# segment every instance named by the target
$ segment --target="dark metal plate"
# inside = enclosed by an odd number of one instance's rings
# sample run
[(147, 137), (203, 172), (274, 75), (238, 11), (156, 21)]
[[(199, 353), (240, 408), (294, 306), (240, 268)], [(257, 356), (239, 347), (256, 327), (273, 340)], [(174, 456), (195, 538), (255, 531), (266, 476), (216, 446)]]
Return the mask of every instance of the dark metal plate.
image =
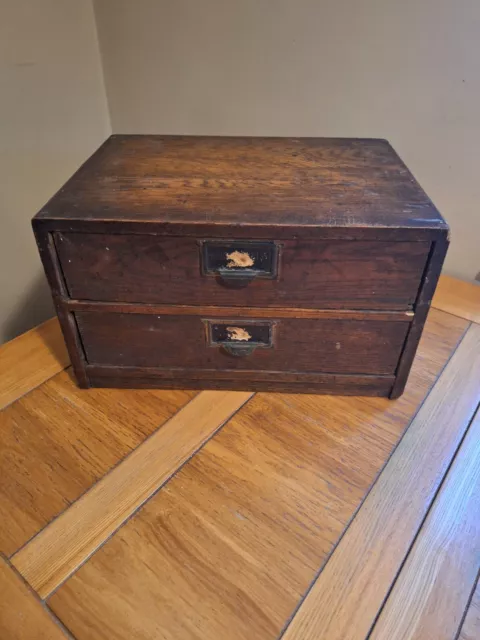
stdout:
[(246, 276), (254, 276), (258, 278), (275, 278), (277, 274), (278, 252), (278, 246), (273, 242), (229, 241), (215, 241), (209, 240), (203, 242), (201, 251), (202, 267), (202, 274), (211, 275), (234, 273), (242, 273)]

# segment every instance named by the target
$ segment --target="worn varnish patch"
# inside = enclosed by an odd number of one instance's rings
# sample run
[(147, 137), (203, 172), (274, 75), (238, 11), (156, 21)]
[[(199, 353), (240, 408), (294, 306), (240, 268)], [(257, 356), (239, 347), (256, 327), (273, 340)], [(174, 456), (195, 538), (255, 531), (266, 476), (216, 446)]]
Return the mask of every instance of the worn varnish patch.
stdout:
[(249, 341), (252, 337), (250, 333), (246, 329), (239, 327), (227, 327), (226, 330), (228, 334), (229, 339), (236, 341)]
[(226, 268), (245, 268), (250, 267), (254, 265), (254, 261), (248, 252), (245, 252), (236, 250), (226, 254), (227, 261)]

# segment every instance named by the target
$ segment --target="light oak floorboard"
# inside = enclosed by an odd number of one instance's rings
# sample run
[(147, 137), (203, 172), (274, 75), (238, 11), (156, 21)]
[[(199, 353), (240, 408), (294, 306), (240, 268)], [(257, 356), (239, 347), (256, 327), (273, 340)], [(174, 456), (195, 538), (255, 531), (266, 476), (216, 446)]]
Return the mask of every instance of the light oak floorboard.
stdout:
[(45, 598), (87, 558), (146, 500), (236, 411), (254, 394), (245, 392), (224, 392), (206, 391), (199, 394), (152, 436), (139, 447), (119, 466), (112, 471), (12, 558), (12, 563), (41, 597)]
[(479, 640), (480, 636), (480, 580), (477, 585), (465, 617), (458, 640)]
[(432, 306), (438, 309), (469, 320), (480, 324), (480, 285), (466, 282), (442, 274), (440, 279), (432, 302)]
[(67, 508), (106, 473), (191, 399), (196, 393), (187, 391), (79, 389), (71, 377), (71, 369), (60, 373), (4, 409), (0, 414), (1, 445), (0, 450), (0, 551), (9, 556), (16, 551), (49, 522)]
[(400, 566), (406, 555), (480, 400), (480, 326), (472, 325), (409, 428), (386, 467), (285, 632), (282, 640), (364, 640), (371, 628)]
[(10, 341), (0, 347), (0, 410), (64, 369), (69, 365), (69, 359), (59, 324), (57, 318), (55, 317)]
[(64, 640), (69, 637), (56, 622), (45, 607), (23, 581), (10, 565), (0, 555), (0, 639), (5, 640)]
[(144, 507), (48, 599), (48, 603), (79, 640), (142, 638), (232, 640), (259, 638), (266, 640), (275, 639), (343, 531), (449, 357), (468, 323), (439, 311), (431, 314), (405, 396), (394, 402), (380, 398), (352, 398), (310, 395), (258, 394), (235, 415)]
[(429, 637), (438, 640), (452, 640), (458, 629), (476, 581), (480, 560), (480, 412), (472, 423), (426, 519), (402, 570), (374, 628), (370, 640), (424, 640)]

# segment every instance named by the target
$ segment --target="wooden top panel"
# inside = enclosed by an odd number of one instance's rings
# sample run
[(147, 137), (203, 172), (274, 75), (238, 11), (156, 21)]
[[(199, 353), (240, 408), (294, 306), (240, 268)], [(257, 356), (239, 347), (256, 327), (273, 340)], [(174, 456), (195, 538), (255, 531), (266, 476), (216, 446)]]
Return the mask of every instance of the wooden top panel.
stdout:
[(115, 135), (110, 137), (38, 214), (36, 218), (102, 221), (144, 221), (171, 224), (254, 226), (333, 227), (446, 228), (445, 221), (386, 140), (373, 139), (282, 138)]

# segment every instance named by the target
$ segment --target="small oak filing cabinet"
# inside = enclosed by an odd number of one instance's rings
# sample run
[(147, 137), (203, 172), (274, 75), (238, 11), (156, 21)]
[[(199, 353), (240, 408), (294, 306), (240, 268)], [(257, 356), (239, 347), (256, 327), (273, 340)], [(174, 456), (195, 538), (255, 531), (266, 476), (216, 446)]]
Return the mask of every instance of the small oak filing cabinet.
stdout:
[(77, 380), (82, 387), (141, 387), (258, 390), (341, 394), (399, 396), (404, 388), (448, 246), (448, 225), (386, 140), (373, 139), (273, 138), (116, 135), (110, 137), (33, 219), (33, 227)]

